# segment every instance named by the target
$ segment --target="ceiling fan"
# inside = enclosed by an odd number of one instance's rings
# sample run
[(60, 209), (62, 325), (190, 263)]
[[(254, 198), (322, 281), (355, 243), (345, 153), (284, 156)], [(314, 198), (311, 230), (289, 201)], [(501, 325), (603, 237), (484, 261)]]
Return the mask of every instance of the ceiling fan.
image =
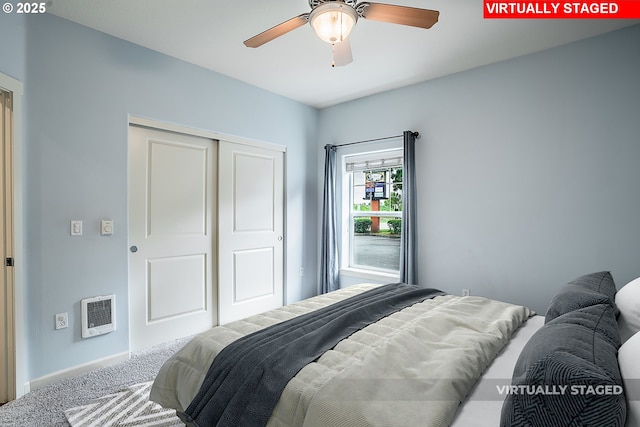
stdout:
[(256, 48), (309, 22), (320, 39), (332, 45), (334, 58), (332, 66), (341, 66), (349, 64), (352, 60), (351, 48), (348, 36), (359, 18), (429, 29), (438, 21), (439, 11), (396, 5), (367, 2), (356, 3), (357, 0), (309, 0), (310, 12), (301, 14), (244, 41), (244, 44), (248, 47)]

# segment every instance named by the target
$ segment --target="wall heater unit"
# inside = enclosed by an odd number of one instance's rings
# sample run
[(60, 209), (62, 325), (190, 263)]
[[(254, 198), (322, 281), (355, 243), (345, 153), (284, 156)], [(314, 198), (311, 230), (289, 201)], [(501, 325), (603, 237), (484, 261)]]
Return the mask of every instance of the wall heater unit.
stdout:
[(115, 295), (109, 295), (107, 296), (98, 296), (81, 300), (82, 322), (82, 338), (88, 338), (111, 332), (116, 329), (115, 318)]

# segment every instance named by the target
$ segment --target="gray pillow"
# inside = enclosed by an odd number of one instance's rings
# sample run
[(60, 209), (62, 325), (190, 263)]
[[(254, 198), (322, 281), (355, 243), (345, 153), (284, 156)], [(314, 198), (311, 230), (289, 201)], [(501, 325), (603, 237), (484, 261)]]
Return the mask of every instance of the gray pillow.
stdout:
[(535, 333), (523, 349), (515, 366), (512, 383), (520, 392), (509, 394), (503, 404), (501, 426), (553, 427), (558, 426), (623, 426), (626, 415), (626, 405), (622, 382), (617, 360), (617, 350), (621, 345), (613, 308), (608, 304), (598, 304), (566, 313), (550, 321)]
[(598, 304), (608, 304), (613, 308), (615, 317), (619, 314), (615, 303), (616, 287), (611, 273), (607, 271), (603, 271), (582, 276), (573, 280), (562, 287), (558, 293), (552, 298), (545, 317), (545, 323), (546, 323), (561, 315), (574, 310)]
[(611, 274), (609, 271), (602, 271), (581, 276), (568, 283), (568, 285), (576, 285), (586, 289), (601, 293), (609, 297), (615, 305), (615, 300), (616, 288), (615, 283)]

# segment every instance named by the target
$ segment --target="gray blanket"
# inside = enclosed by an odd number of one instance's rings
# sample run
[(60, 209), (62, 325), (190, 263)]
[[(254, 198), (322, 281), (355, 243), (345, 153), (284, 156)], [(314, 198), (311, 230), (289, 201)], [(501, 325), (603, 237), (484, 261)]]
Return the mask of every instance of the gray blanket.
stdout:
[(209, 370), (200, 390), (185, 412), (179, 414), (185, 423), (194, 426), (261, 426), (266, 424), (284, 388), (300, 369), (315, 360), (342, 340), (362, 328), (406, 307), (444, 293), (437, 290), (420, 288), (412, 285), (394, 284), (380, 287), (308, 314), (286, 321), (244, 337), (225, 347), (215, 359)]

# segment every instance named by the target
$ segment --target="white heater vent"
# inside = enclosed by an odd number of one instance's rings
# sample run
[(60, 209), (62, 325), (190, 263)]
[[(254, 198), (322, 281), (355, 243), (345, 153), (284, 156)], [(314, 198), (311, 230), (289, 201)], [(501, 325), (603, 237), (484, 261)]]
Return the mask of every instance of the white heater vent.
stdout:
[(115, 320), (115, 295), (109, 295), (107, 296), (98, 296), (81, 300), (82, 322), (82, 338), (87, 338), (111, 332), (116, 329)]

